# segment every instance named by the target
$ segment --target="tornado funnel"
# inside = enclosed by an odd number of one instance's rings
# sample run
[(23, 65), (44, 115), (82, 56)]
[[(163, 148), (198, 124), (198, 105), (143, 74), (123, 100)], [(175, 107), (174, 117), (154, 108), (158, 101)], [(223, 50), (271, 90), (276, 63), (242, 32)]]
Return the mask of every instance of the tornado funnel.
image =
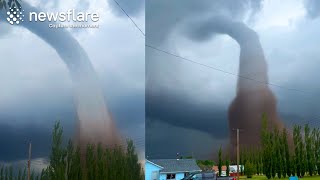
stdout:
[[(86, 147), (87, 143), (95, 144), (100, 143), (104, 145), (112, 146), (119, 143), (119, 137), (110, 113), (108, 111), (102, 89), (99, 84), (93, 67), (87, 54), (81, 46), (71, 35), (66, 29), (53, 29), (49, 28), (49, 22), (29, 22), (26, 20), (17, 25), (13, 25), (26, 28), (50, 45), (53, 49), (54, 48), (65, 64), (69, 71), (74, 85), (74, 93), (75, 105), (78, 117), (77, 128), (77, 137), (76, 139), (80, 146), (82, 148)], [(29, 14), (29, 12), (38, 12), (40, 11), (24, 2), (22, 6), (25, 14)], [(0, 20), (6, 20), (6, 12), (1, 11), (0, 16)]]
[[(200, 20), (199, 23), (194, 25), (194, 30), (189, 34), (191, 38), (198, 40), (203, 40), (208, 38), (208, 36), (219, 33), (220, 34), (227, 34), (239, 44), (240, 48), (239, 71), (239, 76), (237, 82), (237, 88), (236, 95), (229, 108), (228, 113), (229, 127), (230, 145), (235, 150), (236, 144), (236, 133), (232, 130), (238, 128), (243, 130), (240, 134), (240, 144), (243, 146), (255, 146), (260, 145), (260, 139), (262, 124), (262, 116), (264, 113), (267, 115), (270, 127), (282, 128), (283, 126), (277, 112), (277, 103), (274, 95), (268, 86), (268, 72), (266, 60), (257, 33), (248, 27), (243, 23), (234, 21), (228, 18), (216, 16), (203, 21)], [(235, 152), (231, 153), (235, 156)]]

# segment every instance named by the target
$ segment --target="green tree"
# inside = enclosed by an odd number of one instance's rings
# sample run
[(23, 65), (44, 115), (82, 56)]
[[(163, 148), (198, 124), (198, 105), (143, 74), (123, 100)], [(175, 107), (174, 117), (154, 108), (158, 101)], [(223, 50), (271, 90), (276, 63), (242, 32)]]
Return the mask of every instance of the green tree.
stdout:
[(9, 168), (9, 180), (13, 180), (13, 167), (11, 165)]
[(4, 166), (1, 166), (0, 171), (0, 180), (4, 180)]
[(21, 169), (19, 169), (18, 174), (18, 180), (21, 180)]
[(131, 180), (140, 180), (144, 179), (143, 173), (142, 173), (141, 169), (142, 169), (140, 164), (138, 162), (138, 157), (136, 153), (135, 152), (135, 148), (132, 140), (128, 140), (127, 143), (127, 160), (128, 164), (127, 166), (128, 170), (132, 172), (133, 173), (128, 174), (131, 178), (128, 179)]
[(274, 150), (273, 148), (274, 152), (274, 172), (276, 172), (278, 178), (280, 179), (282, 174), (282, 168), (281, 164), (282, 166), (281, 155), (281, 149), (280, 140), (279, 131), (275, 126), (274, 131)]
[[(40, 174), (37, 174), (33, 171), (31, 175), (31, 180), (66, 180), (98, 180), (102, 179), (107, 180), (143, 180), (144, 176), (141, 165), (138, 161), (138, 157), (136, 153), (133, 141), (128, 140), (126, 148), (120, 146), (112, 147), (113, 148), (103, 147), (100, 143), (97, 147), (88, 143), (86, 155), (86, 163), (82, 167), (80, 148), (78, 147), (75, 148), (70, 140), (67, 146), (62, 146), (63, 134), (63, 130), (58, 121), (53, 128), (52, 139), (52, 149), (50, 157), (50, 163), (48, 167), (42, 170)], [(14, 175), (12, 167), (8, 168), (7, 166), (0, 166), (0, 180), (27, 180), (26, 169), (25, 167), (22, 176), (20, 169), (18, 175)], [(87, 171), (86, 176), (83, 175), (83, 171)]]
[(77, 148), (74, 155), (73, 156), (72, 161), (73, 161), (75, 166), (73, 166), (73, 170), (71, 170), (75, 173), (73, 177), (74, 180), (78, 179), (82, 179), (83, 177), (83, 172), (81, 168), (81, 158), (80, 147), (77, 147)]
[(246, 178), (252, 178), (253, 172), (253, 164), (249, 161), (247, 161), (244, 168), (246, 172), (246, 174), (244, 174), (248, 177)]
[(301, 171), (302, 171), (300, 155), (301, 153), (300, 147), (301, 149), (300, 142), (301, 144), (299, 136), (301, 127), (296, 125), (294, 126), (293, 135), (294, 139), (295, 153), (295, 161), (296, 167), (295, 165), (296, 171), (297, 176), (301, 176)]
[(300, 160), (301, 166), (301, 176), (304, 176), (307, 170), (307, 165), (306, 154), (305, 143), (303, 141), (301, 129), (301, 127), (300, 125), (299, 134), (300, 150), (300, 156), (301, 162)]
[[(243, 152), (243, 160), (242, 165), (244, 166), (246, 162), (247, 160), (248, 162), (248, 155), (247, 150), (248, 152), (247, 147), (243, 147), (242, 154)], [(245, 170), (243, 166), (242, 169), (242, 173), (245, 174)]]
[[(285, 169), (286, 175), (289, 176), (291, 175), (290, 160), (290, 155), (287, 136), (287, 132), (286, 128), (283, 128), (282, 135), (282, 141), (284, 148), (284, 155)], [(284, 176), (285, 178), (285, 175)]]
[(305, 134), (304, 139), (305, 137), (305, 144), (306, 156), (307, 168), (310, 176), (312, 176), (314, 172), (315, 165), (314, 164), (314, 155), (312, 138), (311, 131), (308, 124), (306, 124), (304, 130)]
[(74, 178), (73, 167), (75, 165), (73, 161), (72, 160), (73, 155), (74, 153), (74, 149), (73, 144), (71, 140), (69, 140), (67, 148), (66, 159), (66, 169), (67, 179), (69, 180)]
[(22, 178), (20, 179), (25, 180), (27, 179), (27, 169), (25, 167), (23, 171)]
[(265, 113), (262, 116), (262, 125), (261, 134), (262, 152), (263, 170), (263, 172), (267, 177), (269, 180), (272, 176), (272, 156), (273, 158), (272, 151), (272, 144), (271, 146), (272, 139), (271, 134), (268, 129), (267, 116)]
[(107, 172), (105, 171), (106, 167), (106, 164), (104, 154), (103, 146), (100, 143), (97, 147), (97, 164), (98, 168), (97, 171), (98, 171), (97, 173), (98, 177), (96, 178), (101, 179), (102, 179), (107, 176)]
[(8, 167), (5, 167), (5, 180), (8, 180)]
[(67, 155), (67, 151), (62, 147), (63, 139), (63, 129), (60, 125), (60, 122), (56, 122), (54, 126), (53, 132), (52, 135), (52, 146), (50, 158), (50, 165), (48, 169), (50, 174), (50, 178), (53, 180), (65, 180), (66, 170), (66, 163), (65, 159)]
[(316, 153), (315, 147), (316, 149), (316, 130), (314, 127), (311, 132), (310, 145), (311, 143), (311, 153), (312, 163), (311, 161), (313, 173), (315, 176), (317, 173), (316, 167), (317, 167), (316, 159), (317, 157), (315, 156), (318, 156), (314, 153)]
[(89, 144), (87, 145), (86, 158), (87, 175), (87, 179), (92, 180), (96, 179), (95, 178), (95, 169), (96, 169), (95, 165), (95, 161), (94, 152), (95, 146), (93, 144)]
[(320, 132), (319, 128), (315, 129), (314, 129), (315, 145), (314, 151), (316, 152), (314, 152), (315, 156), (315, 161), (317, 169), (318, 175), (320, 175)]
[(259, 166), (258, 161), (257, 159), (258, 151), (256, 147), (252, 147), (251, 155), (252, 154), (251, 156), (252, 156), (251, 160), (252, 158), (252, 162), (254, 167), (254, 174), (258, 174), (258, 173)]
[(270, 157), (271, 163), (271, 174), (272, 178), (275, 178), (277, 171), (277, 158), (276, 151), (275, 147), (276, 149), (276, 144), (274, 140), (275, 140), (275, 134), (271, 133), (270, 134), (269, 141), (270, 147), (270, 151), (271, 157), (270, 155), (271, 159)]
[(263, 170), (262, 171), (263, 166), (261, 157), (262, 155), (261, 149), (258, 149), (257, 152), (256, 156), (257, 160), (257, 174), (260, 175), (261, 175)]
[(212, 170), (212, 168), (214, 165), (215, 164), (214, 161), (210, 160), (196, 160), (197, 164), (201, 169), (201, 170), (205, 171), (210, 170)]
[(30, 177), (31, 180), (34, 180), (35, 178), (35, 173), (36, 172), (32, 171)]
[(227, 155), (226, 159), (226, 163), (225, 161), (226, 167), (226, 176), (229, 176), (230, 168), (230, 161)]
[(218, 166), (219, 176), (221, 176), (222, 168), (222, 150), (221, 146), (220, 146), (218, 154)]
[(50, 178), (50, 177), (46, 170), (44, 169), (41, 171), (40, 180), (45, 180)]
[(290, 156), (290, 163), (291, 175), (293, 176), (297, 175), (296, 171), (297, 167), (296, 169), (297, 164), (295, 163), (295, 159), (296, 159), (294, 155)]
[(278, 174), (278, 177), (281, 177), (282, 173), (281, 161), (280, 154), (280, 149), (281, 149), (279, 140), (280, 138), (279, 134), (279, 130), (277, 128), (273, 128), (273, 130), (274, 131), (268, 130), (272, 128), (268, 126), (266, 113), (262, 115), (262, 130), (261, 135), (262, 149), (263, 163), (262, 161), (263, 167), (263, 171), (265, 175), (266, 175), (268, 179), (273, 178), (275, 178)]
[(22, 180), (26, 180), (27, 179), (26, 175), (27, 176), (26, 172), (26, 168), (24, 168), (23, 177), (22, 175)]

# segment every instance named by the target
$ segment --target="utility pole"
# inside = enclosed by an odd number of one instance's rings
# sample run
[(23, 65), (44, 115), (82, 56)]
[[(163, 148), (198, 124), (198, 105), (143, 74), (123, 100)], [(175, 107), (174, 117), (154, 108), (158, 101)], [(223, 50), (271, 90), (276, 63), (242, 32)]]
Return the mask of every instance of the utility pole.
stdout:
[(233, 129), (231, 130), (236, 130), (237, 134), (237, 146), (236, 144), (237, 148), (237, 180), (240, 180), (239, 173), (240, 173), (239, 169), (240, 171), (239, 166), (240, 157), (239, 153), (240, 155), (239, 150), (240, 152), (239, 148), (240, 144), (239, 143), (239, 135), (240, 129), (242, 132), (242, 129), (236, 128), (238, 129)]
[(30, 180), (30, 176), (31, 172), (30, 173), (31, 159), (31, 152), (32, 148), (31, 150), (32, 146), (30, 141), (29, 146), (29, 153), (28, 166), (28, 180)]
[(239, 171), (240, 173), (239, 168), (239, 130), (237, 127), (237, 180), (240, 180), (239, 175)]

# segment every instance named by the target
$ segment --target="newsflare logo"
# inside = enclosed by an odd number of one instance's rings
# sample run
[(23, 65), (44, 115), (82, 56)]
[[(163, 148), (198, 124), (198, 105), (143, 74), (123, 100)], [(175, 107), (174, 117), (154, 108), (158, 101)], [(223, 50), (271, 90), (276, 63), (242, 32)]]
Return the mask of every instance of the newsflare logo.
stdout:
[(24, 10), (22, 8), (20, 2), (22, 0), (0, 0), (0, 10), (5, 8), (7, 16), (6, 20), (12, 25), (19, 24), (24, 21), (24, 13), (23, 15)]
[(19, 8), (10, 8), (8, 12), (7, 10), (7, 16), (8, 14), (7, 20), (11, 25), (18, 24), (19, 24), (19, 23), (24, 21), (23, 18), (24, 16), (23, 11), (25, 11), (21, 9), (21, 6), (19, 10)]
[(48, 22), (48, 27), (51, 28), (99, 28), (98, 22), (100, 18), (98, 11), (88, 12), (78, 11), (74, 9), (70, 9), (66, 11), (62, 12), (45, 12), (41, 11), (37, 12), (25, 12), (21, 4), (21, 0), (0, 0), (0, 10), (5, 10), (7, 16), (6, 20), (12, 25), (16, 25), (20, 24), (25, 21), (26, 22), (36, 22), (40, 23), (43, 22)]

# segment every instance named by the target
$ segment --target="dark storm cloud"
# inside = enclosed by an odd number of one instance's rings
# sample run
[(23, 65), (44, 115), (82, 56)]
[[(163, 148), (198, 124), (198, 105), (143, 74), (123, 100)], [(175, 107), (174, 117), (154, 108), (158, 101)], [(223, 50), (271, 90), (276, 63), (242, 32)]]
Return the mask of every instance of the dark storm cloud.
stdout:
[(143, 92), (139, 93), (135, 93), (130, 95), (126, 94), (123, 94), (122, 98), (117, 97), (116, 99), (110, 99), (112, 103), (111, 107), (110, 105), (110, 110), (115, 118), (117, 124), (120, 129), (125, 128), (132, 127), (138, 124), (144, 124), (144, 115), (145, 117), (144, 108), (145, 105), (144, 100), (145, 96)]
[(317, 18), (320, 14), (320, 1), (316, 0), (305, 0), (304, 5), (305, 3), (305, 7), (307, 11), (307, 15), (311, 18)]
[[(2, 61), (1, 67), (1, 77), (2, 89), (0, 95), (0, 139), (1, 155), (0, 160), (13, 161), (27, 158), (27, 144), (30, 139), (34, 143), (33, 158), (40, 157), (48, 157), (50, 149), (52, 128), (55, 121), (60, 120), (63, 126), (66, 139), (74, 136), (76, 116), (70, 79), (67, 69), (54, 50), (46, 43), (39, 38), (21, 28), (13, 28), (7, 23), (0, 23), (1, 48), (2, 57), (10, 57), (10, 61)], [(107, 22), (101, 21), (101, 25), (106, 23), (110, 26), (89, 33), (77, 34), (71, 33), (91, 56), (90, 57), (98, 72), (101, 79), (101, 85), (105, 87), (105, 96), (112, 98), (107, 98), (107, 102), (118, 126), (125, 137), (133, 139), (135, 143), (137, 137), (140, 141), (144, 132), (144, 89), (139, 87), (144, 78), (144, 57), (143, 44), (144, 40), (128, 29), (126, 25), (130, 26), (130, 22), (115, 19), (113, 22)], [(72, 7), (80, 10), (91, 9), (99, 9), (110, 11), (106, 2), (99, 2), (87, 0), (77, 0), (71, 4), (58, 0), (53, 2), (47, 2), (41, 1), (32, 3), (40, 8), (44, 8), (50, 12)], [(126, 2), (118, 0), (123, 7), (127, 9)], [(139, 141), (139, 150), (144, 150), (142, 143)], [(13, 49), (20, 49), (19, 53), (11, 53)], [(133, 6), (142, 7), (131, 3), (133, 1), (126, 1)], [(121, 38), (131, 42), (124, 44)], [(129, 56), (133, 63), (128, 63)], [(140, 9), (141, 15), (144, 9)], [(105, 52), (106, 47), (109, 53)], [(45, 62), (44, 64), (38, 62)]]
[[(261, 8), (261, 1), (255, 1), (247, 0), (243, 1), (221, 0), (213, 1), (209, 0), (199, 1), (186, 1), (180, 0), (174, 1), (162, 0), (164, 1), (151, 0), (146, 2), (146, 43), (149, 45), (155, 46), (177, 54), (175, 45), (170, 41), (182, 35), (178, 33), (173, 37), (169, 37), (173, 32), (178, 29), (185, 31), (194, 27), (190, 22), (189, 19), (199, 19), (206, 18), (209, 14), (210, 16), (217, 15), (222, 15), (237, 20), (242, 20), (248, 11), (256, 12)], [(160, 86), (166, 83), (161, 82), (163, 74), (171, 74), (175, 76), (179, 76), (178, 72), (167, 72), (173, 69), (179, 69), (179, 64), (175, 59), (167, 63), (163, 63), (160, 56), (156, 61), (156, 56), (151, 48), (146, 48), (146, 76), (147, 80), (146, 89), (150, 88), (148, 82), (154, 82), (155, 86)], [(174, 57), (163, 56), (161, 53), (164, 59), (174, 59)]]
[(198, 103), (187, 98), (184, 95), (173, 92), (166, 92), (150, 95), (147, 91), (146, 108), (146, 158), (176, 158), (176, 153), (178, 153), (182, 156), (193, 156), (199, 159), (204, 159), (212, 156), (213, 152), (217, 149), (219, 143), (227, 142), (228, 135), (227, 110), (220, 106), (213, 103)]
[[(178, 127), (182, 127), (192, 129), (200, 130), (207, 133), (211, 136), (219, 138), (225, 138), (227, 135), (227, 109), (225, 109), (212, 103), (213, 104), (202, 104), (196, 103), (185, 97), (177, 94), (166, 92), (162, 94), (160, 93), (154, 96), (147, 93), (146, 106), (146, 116), (150, 119), (148, 123), (152, 123), (152, 119), (159, 120), (164, 122)], [(147, 126), (146, 131), (149, 130)]]
[[(41, 157), (48, 158), (51, 147), (51, 139), (52, 127), (56, 121), (60, 121), (64, 131), (64, 136), (65, 142), (69, 139), (74, 137), (74, 133), (76, 125), (76, 115), (71, 96), (64, 101), (51, 101), (46, 98), (40, 98), (38, 99), (34, 98), (21, 100), (20, 105), (14, 105), (14, 108), (10, 108), (0, 109), (0, 148), (0, 160), (11, 162), (27, 158), (27, 143), (31, 140), (33, 144), (33, 158), (39, 158)], [(127, 138), (133, 139), (134, 142), (137, 142), (136, 147), (140, 150), (144, 149), (142, 143), (143, 130), (137, 131), (137, 124), (144, 124), (144, 94), (127, 94), (122, 96), (122, 98), (111, 98), (112, 105), (110, 109), (114, 116), (118, 127)]]
[(40, 127), (33, 125), (26, 125), (22, 127), (11, 126), (4, 124), (0, 124), (0, 157), (1, 161), (15, 161), (28, 158), (28, 144), (31, 140), (33, 145), (32, 153), (32, 157), (35, 158), (43, 157), (47, 157), (50, 151), (51, 141), (51, 129)]
[[(151, 49), (146, 48), (146, 78), (148, 79), (146, 85), (147, 92), (146, 97), (146, 112), (147, 118), (156, 119), (178, 127), (182, 127), (192, 129), (196, 129), (207, 133), (214, 137), (227, 137), (227, 107), (222, 105), (207, 103), (202, 104), (198, 102), (194, 102), (186, 96), (177, 93), (174, 87), (169, 90), (162, 87), (171, 85), (162, 80), (166, 78), (169, 73), (174, 77), (179, 76), (174, 69), (178, 69), (179, 64), (174, 61), (167, 64), (160, 60), (161, 58), (154, 54)], [(171, 52), (175, 52), (175, 47), (170, 42), (170, 34), (176, 29), (180, 29), (186, 31), (195, 27), (186, 19), (200, 19), (214, 15), (224, 16), (241, 21), (250, 10), (252, 16), (261, 9), (261, 1), (258, 0), (254, 1), (249, 0), (243, 1), (221, 0), (213, 1), (209, 0), (199, 1), (170, 1), (166, 0), (160, 1), (154, 0), (146, 1), (146, 43), (155, 46), (163, 46)], [(163, 93), (158, 94), (161, 90), (155, 92), (149, 91), (151, 86), (150, 81), (155, 88), (162, 89)], [(208, 29), (203, 29), (203, 32), (210, 31), (209, 26)], [(173, 57), (162, 56), (163, 58), (168, 59)], [(192, 76), (188, 72), (185, 78)], [(197, 32), (202, 35), (205, 33)], [(191, 77), (190, 81), (194, 80)], [(207, 36), (203, 38), (209, 38)]]
[[(134, 17), (135, 16), (139, 15), (144, 9), (145, 4), (145, 0), (116, 0), (120, 5), (129, 15)], [(114, 0), (107, 0), (112, 9), (112, 10), (116, 15), (125, 17), (126, 19), (127, 17), (116, 3)]]
[(199, 131), (171, 125), (162, 121), (159, 121), (155, 119), (148, 119), (147, 122), (153, 122), (146, 125), (146, 135), (147, 139), (146, 144), (146, 157), (151, 159), (164, 158), (176, 158), (177, 153), (184, 157), (188, 156), (192, 156), (198, 159), (206, 159), (209, 157), (213, 157), (213, 154), (215, 154), (220, 146), (228, 142), (227, 138), (213, 138), (209, 134)]
[[(187, 137), (188, 134), (194, 131), (202, 132), (210, 136), (213, 144), (221, 139), (228, 143), (227, 124), (227, 108), (235, 92), (229, 90), (233, 85), (227, 84), (213, 88), (209, 85), (210, 81), (201, 75), (205, 70), (198, 71), (198, 66), (193, 64), (193, 68), (186, 68), (183, 64), (189, 63), (172, 56), (146, 48), (146, 87), (147, 91), (146, 98), (146, 155), (152, 158), (174, 158), (176, 152), (190, 152), (192, 142), (186, 141), (202, 141), (205, 135), (200, 135), (192, 137)], [(198, 44), (193, 41), (179, 41), (187, 38), (184, 33), (196, 26), (190, 22), (216, 16), (224, 16), (235, 21), (243, 21), (244, 16), (257, 14), (262, 7), (262, 1), (232, 1), (237, 3), (232, 4), (231, 1), (183, 1), (146, 1), (146, 43), (179, 55), (179, 50), (184, 49), (183, 56), (189, 58), (189, 54), (194, 54), (198, 52), (187, 53), (187, 51), (196, 51), (202, 48), (208, 49), (212, 48), (212, 58), (209, 50), (205, 51), (210, 57), (199, 56), (193, 55), (190, 59), (219, 68), (219, 61), (229, 60), (220, 68), (226, 70), (230, 63), (238, 62), (239, 56), (235, 57), (233, 61), (224, 57), (215, 60), (216, 47), (207, 41), (214, 39), (208, 35), (211, 30), (203, 28), (196, 37), (204, 42)], [(266, 56), (269, 66), (271, 83), (290, 88), (316, 90), (318, 86), (312, 81), (319, 71), (313, 70), (317, 65), (318, 51), (312, 51), (314, 47), (306, 48), (308, 52), (301, 53), (301, 60), (294, 60), (297, 56), (293, 51), (301, 49), (301, 44), (306, 44), (310, 47), (313, 42), (308, 40), (315, 34), (297, 27), (297, 32), (288, 32), (289, 36), (279, 37), (279, 31), (271, 26), (267, 33), (251, 24), (250, 27), (257, 31), (262, 38), (262, 45), (267, 55), (270, 55), (270, 49), (277, 47), (281, 50), (281, 54), (287, 51), (290, 55), (272, 57)], [(306, 102), (305, 96), (300, 96), (299, 93), (271, 87), (277, 97), (279, 113), (287, 128), (294, 124), (302, 124), (308, 122), (316, 127), (319, 121), (316, 114), (317, 100), (310, 98), (315, 104), (311, 105)], [(236, 80), (218, 78), (213, 75), (216, 71), (208, 70), (209, 80), (228, 83)], [(310, 6), (307, 14), (318, 17), (316, 8), (320, 6), (311, 1), (307, 1)], [(213, 128), (221, 128), (217, 132), (209, 130), (211, 124), (221, 123)], [(211, 151), (211, 147), (200, 153), (204, 155)], [(299, 63), (303, 59), (311, 59), (306, 63)], [(202, 46), (196, 50), (190, 48), (198, 45)], [(208, 101), (204, 103), (201, 97), (207, 97)], [(198, 93), (200, 89), (206, 89), (203, 94)], [(237, 51), (229, 48), (231, 54)], [(294, 67), (295, 63), (300, 64), (299, 68)], [(221, 103), (221, 98), (217, 99), (219, 95), (224, 97)], [(308, 53), (314, 56), (306, 58)], [(228, 72), (237, 73), (236, 69)], [(192, 46), (182, 42), (193, 43)], [(288, 42), (289, 38), (296, 42)], [(199, 145), (199, 149), (207, 147)], [(278, 39), (277, 46), (273, 43)], [(280, 39), (284, 40), (279, 46)], [(295, 44), (300, 48), (293, 48)], [(291, 65), (284, 69), (281, 67)], [(231, 42), (229, 41), (220, 41), (216, 42)], [(211, 57), (214, 61), (210, 63)], [(199, 124), (204, 124), (203, 128)], [(266, 41), (267, 36), (270, 40)], [(224, 135), (219, 136), (220, 132)], [(288, 29), (283, 27), (284, 31)], [(274, 73), (279, 71), (283, 73)], [(265, 18), (262, 14), (261, 18)]]
[[(162, 42), (166, 41), (167, 36), (169, 36), (172, 30), (180, 23), (189, 18), (198, 17), (200, 18), (209, 14), (212, 15), (224, 15), (237, 20), (241, 20), (250, 9), (253, 14), (258, 11), (261, 7), (261, 0), (245, 0), (241, 1), (225, 0), (219, 0), (213, 1), (209, 0), (197, 1), (188, 1), (180, 0), (174, 1), (164, 0), (160, 1), (156, 0), (151, 0), (146, 2), (146, 29), (147, 35), (146, 39), (148, 44), (155, 45), (161, 44)], [(191, 26), (187, 28), (192, 28)]]
[[(0, 160), (9, 162), (22, 160), (23, 159), (27, 159), (28, 144), (31, 140), (32, 143), (32, 158), (48, 158), (51, 148), (52, 129), (55, 122), (60, 121), (64, 131), (63, 135), (66, 143), (66, 141), (74, 136), (74, 129), (76, 117), (73, 108), (65, 104), (46, 104), (42, 106), (39, 102), (33, 101), (33, 106), (28, 109), (23, 105), (19, 107), (15, 105), (14, 114), (8, 110), (4, 112), (0, 112)], [(14, 123), (17, 122), (24, 122), (25, 123)], [(23, 109), (27, 109), (27, 110), (23, 111)]]

